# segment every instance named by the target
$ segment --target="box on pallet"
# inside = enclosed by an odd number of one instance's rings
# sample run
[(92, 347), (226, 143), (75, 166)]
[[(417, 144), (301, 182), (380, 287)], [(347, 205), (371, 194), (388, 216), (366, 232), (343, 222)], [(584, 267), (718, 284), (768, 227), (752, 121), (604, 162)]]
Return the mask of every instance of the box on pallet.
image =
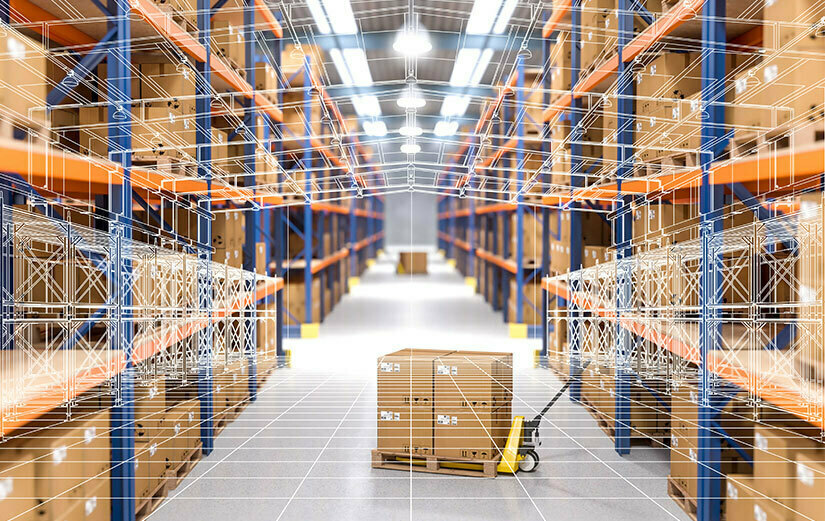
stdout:
[(245, 52), (245, 41), (243, 31), (243, 22), (240, 12), (232, 12), (228, 9), (224, 9), (213, 16), (210, 36), (211, 42), (211, 48), (220, 56), (229, 62), (230, 66), (237, 69), (242, 69), (246, 67)]
[(283, 301), (285, 307), (288, 313), (285, 313), (284, 318), (286, 324), (295, 325), (306, 323), (320, 323), (320, 304), (321, 282), (319, 277), (315, 276), (312, 278), (311, 295), (312, 308), (310, 318), (306, 314), (306, 285), (302, 274), (294, 274), (290, 273), (287, 278), (285, 285), (285, 291)]
[(406, 274), (427, 274), (427, 252), (399, 252), (399, 273)]
[[(542, 324), (542, 310), (543, 306), (542, 293), (540, 282), (531, 281), (524, 284), (523, 289), (523, 293), (522, 318), (520, 322), (533, 325)], [(519, 322), (516, 317), (516, 281), (511, 277), (508, 304), (508, 322), (513, 323)]]
[[(99, 411), (81, 419), (66, 421), (66, 410), (60, 409), (48, 413), (39, 419), (36, 425), (24, 428), (19, 439), (7, 442), (0, 446), (3, 462), (0, 466), (0, 481), (10, 496), (0, 500), (0, 513), (18, 510), (24, 506), (36, 509), (29, 513), (30, 519), (39, 519), (45, 521), (56, 521), (66, 519), (64, 513), (86, 503), (88, 499), (98, 497), (98, 491), (102, 484), (108, 486), (111, 457), (109, 411)], [(5, 462), (19, 460), (24, 456), (28, 458), (26, 463), (16, 469), (10, 469)], [(96, 505), (90, 504), (90, 510), (94, 512)], [(24, 499), (19, 494), (31, 494)], [(109, 496), (108, 491), (99, 500)]]
[[(818, 320), (825, 295), (825, 274), (823, 270), (823, 255), (821, 239), (824, 232), (823, 223), (825, 193), (817, 192), (809, 194), (803, 194), (800, 198), (800, 214), (797, 233), (799, 246), (797, 275), (798, 285), (796, 291), (800, 305), (797, 309), (798, 320), (802, 323), (808, 323)], [(796, 368), (802, 378), (815, 381), (819, 381), (825, 378), (825, 339), (820, 329), (818, 334), (802, 334), (798, 340), (792, 353)]]
[[(756, 425), (754, 440), (754, 467), (753, 488), (765, 497), (772, 498), (791, 510), (797, 508), (795, 495), (797, 474), (797, 461), (800, 456), (806, 456), (815, 461), (825, 461), (825, 447), (822, 443), (782, 426)], [(810, 436), (818, 436), (812, 426), (808, 425), (802, 432)]]
[(512, 354), (505, 353), (456, 352), (447, 351), (406, 349), (378, 358), (378, 450), (409, 452), (421, 455), (434, 454), (441, 457), (486, 460), (494, 458), (503, 445), (510, 422), (510, 403), (512, 391)]

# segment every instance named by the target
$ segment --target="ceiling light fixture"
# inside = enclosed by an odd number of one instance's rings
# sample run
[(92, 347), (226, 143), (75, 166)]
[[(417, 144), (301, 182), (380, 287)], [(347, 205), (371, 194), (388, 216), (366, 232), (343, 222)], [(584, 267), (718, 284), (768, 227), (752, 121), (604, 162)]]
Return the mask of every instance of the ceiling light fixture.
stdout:
[(413, 143), (406, 143), (400, 146), (401, 152), (408, 154), (415, 154), (421, 151), (421, 147), (417, 144)]
[(407, 109), (410, 108), (420, 108), (426, 106), (426, 100), (422, 97), (415, 91), (412, 91), (403, 96), (399, 98), (396, 102), (399, 107)]
[(343, 85), (352, 87), (353, 83), (352, 77), (346, 63), (340, 50), (336, 48), (332, 48), (330, 51), (330, 55), (341, 79)]
[(433, 49), (426, 31), (420, 28), (414, 29), (407, 27), (399, 32), (393, 45), (393, 49), (405, 56), (418, 56), (426, 53)]
[(372, 86), (373, 82), (366, 56), (363, 50), (359, 48), (348, 48), (343, 50), (343, 56), (349, 70), (354, 85), (364, 87)]
[(463, 96), (457, 95), (447, 95), (445, 98), (440, 111), (441, 116), (446, 117), (459, 117), (464, 115), (470, 103), (471, 97), (467, 95)]
[(381, 120), (373, 121), (369, 120), (365, 120), (363, 123), (363, 127), (367, 135), (375, 137), (381, 137), (386, 136), (387, 132), (387, 128), (385, 123)]
[(360, 117), (376, 117), (381, 115), (380, 105), (375, 95), (358, 95), (351, 98), (355, 110)]
[(417, 126), (402, 126), (399, 130), (399, 134), (408, 137), (415, 137), (419, 136), (423, 133), (423, 129)]

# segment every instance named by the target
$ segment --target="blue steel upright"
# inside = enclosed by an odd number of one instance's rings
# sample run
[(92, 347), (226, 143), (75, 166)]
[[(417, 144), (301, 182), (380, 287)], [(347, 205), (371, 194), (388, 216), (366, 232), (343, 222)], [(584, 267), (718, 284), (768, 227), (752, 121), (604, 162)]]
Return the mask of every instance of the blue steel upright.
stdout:
[[(617, 52), (619, 57), (617, 95), (617, 158), (618, 162), (616, 174), (618, 189), (618, 194), (616, 200), (615, 239), (617, 250), (617, 314), (620, 316), (631, 312), (633, 291), (632, 280), (632, 217), (630, 209), (631, 197), (621, 195), (622, 180), (633, 174), (634, 142), (634, 105), (635, 87), (633, 67), (623, 59), (623, 50), (633, 37), (633, 27), (634, 15), (631, 11), (631, 0), (619, 0), (619, 35)], [(615, 393), (614, 448), (618, 454), (624, 455), (630, 453), (630, 398), (632, 374), (630, 366), (633, 344), (631, 332), (616, 323), (615, 384)]]
[(721, 301), (719, 290), (721, 283), (721, 256), (722, 230), (723, 186), (711, 184), (710, 173), (711, 164), (724, 148), (725, 122), (724, 103), (725, 99), (726, 4), (725, 0), (708, 0), (704, 3), (702, 23), (702, 110), (707, 116), (702, 118), (701, 145), (701, 163), (700, 210), (701, 214), (700, 235), (702, 244), (700, 310), (701, 317), (700, 334), (699, 430), (697, 473), (698, 484), (697, 521), (719, 521), (721, 517), (721, 501), (724, 476), (721, 472), (721, 437), (714, 432), (715, 409), (713, 405), (712, 373), (707, 366), (707, 360), (712, 351), (719, 349), (721, 323), (719, 305)]
[(524, 263), (524, 198), (521, 190), (525, 183), (524, 158), (524, 117), (522, 113), (524, 109), (524, 57), (520, 56), (517, 58), (516, 69), (517, 79), (516, 86), (514, 116), (516, 129), (517, 142), (515, 154), (516, 182), (514, 187), (518, 196), (515, 212), (516, 220), (515, 234), (516, 244), (516, 271), (515, 275), (516, 285), (516, 292), (513, 299), (516, 307), (515, 312), (515, 323), (520, 324), (524, 323), (523, 311), (524, 301), (525, 268)]
[[(305, 182), (303, 187), (307, 195), (311, 190), (311, 184), (314, 154), (311, 143), (312, 123), (311, 119), (312, 109), (311, 82), (311, 58), (307, 54), (304, 58), (304, 112), (305, 116), (304, 127), (304, 150), (303, 157)], [(308, 199), (303, 208), (303, 214), (304, 218), (302, 234), (304, 242), (304, 258), (305, 262), (304, 271), (305, 301), (305, 323), (313, 323), (312, 309), (313, 305), (312, 298), (312, 268), (311, 263), (313, 256), (313, 212)]]
[[(258, 121), (254, 96), (246, 100), (244, 115), (244, 126), (246, 135), (244, 137), (244, 185), (253, 191), (257, 184), (256, 177)], [(244, 351), (248, 365), (248, 389), (251, 402), (257, 399), (257, 363), (256, 344), (257, 310), (256, 299), (252, 298), (250, 303), (243, 311), (243, 327)], [(254, 0), (244, 0), (243, 25), (241, 30), (244, 38), (246, 73), (246, 81), (254, 87), (256, 83), (255, 75), (256, 65), (255, 11)], [(254, 203), (248, 202), (245, 213), (245, 225), (243, 253), (243, 270), (256, 273), (256, 245), (260, 231), (260, 213)], [(245, 291), (255, 295), (255, 279), (245, 279)]]
[[(541, 249), (542, 253), (541, 264), (541, 278), (548, 277), (550, 273), (550, 236), (549, 232), (550, 222), (550, 211), (547, 206), (543, 206), (541, 211), (542, 223)], [(543, 91), (542, 98), (543, 106), (548, 107), (550, 103), (551, 75), (548, 65), (551, 54), (551, 38), (543, 38), (542, 43), (542, 58), (543, 70), (541, 86)], [(540, 293), (542, 302), (541, 308), (542, 334), (542, 341), (540, 355), (542, 361), (548, 356), (549, 338), (549, 308), (548, 303), (549, 295), (547, 290), (542, 286)], [(541, 144), (541, 149), (542, 158), (547, 158), (552, 151), (550, 144), (550, 123), (546, 121), (542, 123)], [(545, 187), (550, 185), (552, 181), (551, 169), (545, 165), (543, 160), (542, 165), (541, 181)], [(549, 17), (549, 13), (544, 16), (545, 20)]]
[[(582, 100), (573, 96), (575, 87), (579, 79), (581, 67), (581, 0), (572, 0), (571, 11), (571, 91), (572, 99), (569, 112), (570, 132), (570, 163), (571, 167), (570, 182), (573, 191), (584, 184), (580, 174), (582, 170), (582, 139), (581, 118)], [(568, 341), (570, 353), (570, 375), (572, 382), (569, 392), (571, 401), (580, 401), (581, 395), (580, 317), (581, 313), (572, 301), (568, 301)], [(581, 269), (582, 239), (582, 225), (578, 202), (574, 202), (569, 205), (570, 210), (570, 272)], [(570, 281), (570, 293), (575, 294), (579, 289), (579, 283), (574, 279)]]
[(198, 300), (199, 312), (209, 317), (206, 327), (198, 333), (198, 393), (200, 400), (200, 433), (203, 454), (208, 455), (212, 452), (214, 436), (213, 425), (213, 393), (212, 368), (214, 327), (211, 320), (213, 301), (213, 280), (210, 266), (212, 258), (211, 249), (211, 221), (206, 215), (211, 214), (211, 182), (212, 178), (211, 151), (212, 142), (211, 131), (211, 104), (212, 100), (210, 50), (211, 4), (209, 0), (198, 0), (198, 12), (199, 42), (206, 50), (206, 62), (197, 62), (196, 95), (196, 120), (197, 170), (198, 176), (207, 182), (207, 196), (198, 201), (199, 207), (205, 212), (198, 216)]
[(109, 270), (109, 294), (113, 296), (108, 329), (112, 349), (122, 351), (126, 361), (126, 368), (113, 380), (115, 393), (110, 411), (111, 443), (111, 519), (117, 521), (131, 521), (135, 520), (134, 409), (134, 368), (132, 362), (133, 337), (131, 272), (132, 268), (127, 245), (131, 241), (132, 191), (130, 178), (132, 157), (131, 120), (131, 33), (129, 3), (109, 0), (107, 7), (110, 13), (108, 20), (109, 28), (117, 30), (116, 44), (108, 48), (107, 61), (108, 127), (109, 154), (111, 159), (124, 167), (122, 183), (109, 185), (109, 200), (111, 219), (109, 225), (110, 247)]
[[(275, 242), (274, 247), (275, 277), (283, 277), (283, 261), (286, 256), (284, 248), (285, 241), (284, 222), (288, 209), (279, 206), (274, 212), (274, 236)], [(280, 363), (285, 354), (283, 347), (284, 307), (284, 292), (279, 290), (276, 294), (276, 354)], [(276, 160), (279, 165), (283, 164), (281, 154), (283, 146), (283, 122), (275, 122), (273, 130), (275, 140), (273, 146)], [(276, 37), (273, 45), (274, 67), (276, 71), (281, 71), (282, 49), (282, 39)], [(282, 74), (277, 74), (278, 82), (277, 107), (281, 108), (283, 104), (283, 95)], [(278, 177), (279, 183), (284, 181), (284, 175), (279, 172)], [(281, 13), (277, 11), (276, 18), (282, 20)]]

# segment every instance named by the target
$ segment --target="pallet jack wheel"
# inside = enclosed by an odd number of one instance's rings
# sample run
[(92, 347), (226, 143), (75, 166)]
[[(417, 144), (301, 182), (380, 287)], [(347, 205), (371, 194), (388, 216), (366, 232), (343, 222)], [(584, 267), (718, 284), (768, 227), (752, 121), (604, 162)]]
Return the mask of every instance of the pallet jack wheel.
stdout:
[(533, 472), (538, 468), (540, 461), (539, 457), (536, 451), (532, 450), (528, 450), (524, 455), (523, 459), (519, 461), (519, 469), (520, 471), (529, 473)]

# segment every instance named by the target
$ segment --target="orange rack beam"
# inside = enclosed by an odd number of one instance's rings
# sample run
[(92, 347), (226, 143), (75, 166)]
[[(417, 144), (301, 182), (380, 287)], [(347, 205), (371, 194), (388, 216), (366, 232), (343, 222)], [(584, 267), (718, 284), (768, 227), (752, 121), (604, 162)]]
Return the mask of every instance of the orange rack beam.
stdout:
[[(710, 184), (721, 185), (736, 183), (754, 183), (763, 190), (770, 190), (774, 186), (790, 182), (798, 184), (817, 178), (825, 171), (825, 155), (820, 147), (815, 145), (810, 147), (789, 149), (765, 156), (754, 155), (718, 163), (710, 168)], [(701, 169), (692, 169), (687, 171), (656, 176), (622, 180), (622, 193), (626, 195), (662, 194), (679, 190), (700, 188), (702, 174)], [(605, 198), (615, 198), (618, 194), (618, 183), (612, 182), (575, 190), (568, 196), (544, 196), (541, 201), (546, 204), (563, 204), (570, 201)]]
[[(195, 38), (174, 22), (170, 15), (163, 11), (151, 0), (133, 0), (130, 4), (133, 11), (153, 27), (163, 36), (197, 61), (206, 62), (206, 50)], [(248, 99), (254, 99), (256, 106), (263, 110), (278, 122), (283, 122), (283, 116), (281, 110), (259, 93), (235, 71), (214, 53), (210, 53), (210, 64), (215, 73)]]
[[(627, 62), (649, 49), (680, 26), (698, 15), (706, 0), (682, 0), (679, 4), (671, 9), (631, 41), (623, 51), (623, 58)], [(591, 91), (599, 84), (618, 70), (618, 56), (614, 55), (603, 62), (577, 84), (574, 90), (574, 95), (578, 98)], [(572, 96), (566, 95), (556, 103), (544, 111), (543, 121), (549, 121), (559, 114), (572, 103)]]
[[(707, 360), (707, 366), (712, 372), (782, 408), (802, 419), (811, 422), (811, 407), (800, 386), (790, 379), (777, 379), (774, 375), (769, 376), (759, 369), (772, 362), (769, 356), (778, 356), (770, 353), (756, 353), (750, 351), (737, 358), (737, 366), (732, 365), (725, 360), (731, 354), (725, 352), (711, 353)], [(593, 301), (580, 294), (571, 294), (565, 283), (545, 277), (542, 281), (542, 288), (580, 307), (620, 325), (625, 329), (654, 343), (687, 360), (697, 364), (701, 363), (698, 349), (692, 348), (681, 341), (637, 321), (631, 317), (617, 319), (616, 314), (612, 311), (599, 308)], [(816, 425), (824, 429), (825, 425)]]
[[(481, 259), (491, 263), (511, 273), (517, 273), (517, 266), (515, 262), (501, 257), (483, 249), (477, 248), (475, 250), (475, 256)], [(470, 252), (470, 245), (466, 242), (462, 240), (454, 238), (443, 232), (439, 232), (438, 236), (442, 239), (453, 244), (466, 251)]]
[(561, 21), (571, 9), (572, 4), (572, 0), (564, 0), (558, 4), (560, 5), (554, 5), (551, 15), (543, 27), (542, 34), (542, 38), (548, 38), (557, 27)]
[[(1, 418), (14, 418), (0, 420), (0, 436), (6, 435), (59, 406), (102, 383), (125, 369), (126, 361), (121, 350), (95, 351), (95, 357), (89, 366), (67, 371), (57, 380), (51, 380), (43, 388), (25, 391), (25, 405), (9, 409), (10, 404), (4, 404), (0, 414)], [(183, 339), (206, 327), (209, 321), (209, 317), (195, 316), (174, 330), (160, 334), (156, 332), (136, 337), (132, 358), (134, 364), (164, 350), (174, 343)], [(283, 289), (283, 279), (266, 280), (256, 288), (254, 299), (250, 296), (238, 299), (227, 307), (214, 307), (211, 322), (216, 322), (228, 314), (253, 304), (257, 301)], [(57, 354), (59, 359), (54, 362), (56, 371), (60, 371), (64, 367), (73, 367), (82, 366), (84, 362), (89, 362), (88, 353), (76, 350), (64, 350)], [(73, 387), (67, 395), (66, 390), (71, 382)], [(70, 362), (64, 366), (61, 361)]]
[(378, 232), (372, 236), (364, 239), (356, 243), (354, 247), (354, 251), (359, 251), (364, 248), (370, 244), (379, 240), (383, 236), (384, 232)]

